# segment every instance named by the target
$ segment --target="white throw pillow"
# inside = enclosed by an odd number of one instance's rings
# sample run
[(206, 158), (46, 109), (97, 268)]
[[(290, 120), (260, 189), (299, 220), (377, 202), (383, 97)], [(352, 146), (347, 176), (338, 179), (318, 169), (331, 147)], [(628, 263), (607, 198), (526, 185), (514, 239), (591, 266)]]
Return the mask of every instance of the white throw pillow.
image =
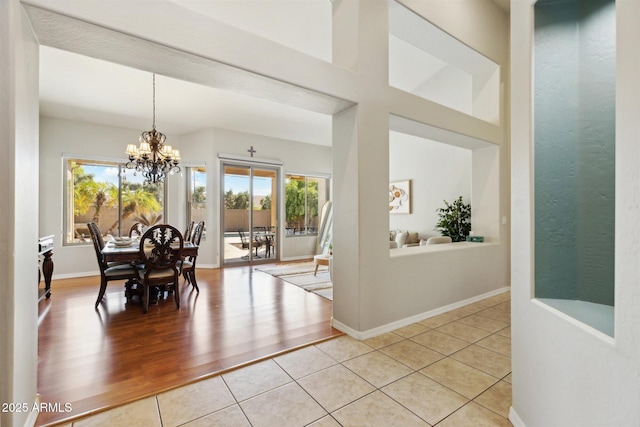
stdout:
[(405, 244), (408, 233), (409, 232), (397, 232), (396, 235), (395, 241), (397, 245), (398, 248), (400, 248)]

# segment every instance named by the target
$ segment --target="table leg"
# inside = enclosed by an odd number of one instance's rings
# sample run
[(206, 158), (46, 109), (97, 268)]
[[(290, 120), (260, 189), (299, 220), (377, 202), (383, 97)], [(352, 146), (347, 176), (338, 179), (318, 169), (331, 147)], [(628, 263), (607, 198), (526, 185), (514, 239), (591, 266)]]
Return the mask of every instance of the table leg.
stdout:
[(50, 251), (43, 254), (44, 255), (44, 259), (42, 264), (42, 268), (44, 277), (45, 285), (45, 292), (46, 298), (50, 298), (51, 294), (51, 285), (52, 275), (54, 267), (54, 264), (52, 260), (53, 251)]

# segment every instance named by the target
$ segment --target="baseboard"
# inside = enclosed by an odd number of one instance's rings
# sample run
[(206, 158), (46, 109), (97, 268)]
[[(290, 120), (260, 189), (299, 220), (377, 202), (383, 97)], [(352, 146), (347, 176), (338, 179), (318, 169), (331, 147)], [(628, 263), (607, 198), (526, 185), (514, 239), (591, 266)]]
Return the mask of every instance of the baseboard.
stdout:
[(64, 279), (68, 279), (84, 277), (95, 276), (100, 276), (100, 271), (91, 271), (87, 272), (82, 272), (63, 274), (55, 274), (52, 276), (52, 280)]
[(444, 313), (491, 297), (509, 291), (511, 287), (504, 287), (493, 291), (460, 301), (419, 314), (383, 325), (375, 328), (364, 331), (358, 331), (351, 328), (334, 319), (332, 322), (332, 326), (354, 338), (360, 340), (364, 340), (378, 336), (410, 325)]
[(202, 266), (199, 262), (197, 265), (197, 269), (216, 269), (221, 267), (217, 264), (202, 264)]
[(522, 420), (518, 415), (513, 406), (511, 406), (509, 412), (508, 418), (511, 423), (512, 423), (514, 427), (526, 427), (525, 423)]
[(351, 328), (347, 326), (336, 320), (332, 317), (331, 320), (331, 326), (336, 329), (346, 334), (355, 339), (359, 340), (363, 340), (362, 333)]

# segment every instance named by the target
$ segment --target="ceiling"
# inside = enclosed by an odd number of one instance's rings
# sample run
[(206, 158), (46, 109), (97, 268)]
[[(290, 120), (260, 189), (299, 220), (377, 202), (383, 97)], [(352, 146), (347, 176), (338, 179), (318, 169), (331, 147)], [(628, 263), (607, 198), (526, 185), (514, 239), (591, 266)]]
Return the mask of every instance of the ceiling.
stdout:
[[(40, 63), (40, 115), (141, 130), (150, 130), (153, 116), (153, 96), (152, 75), (148, 72), (42, 45)], [(165, 76), (156, 76), (156, 123), (158, 130), (166, 134), (183, 134), (216, 127), (321, 145), (331, 145), (331, 115), (303, 108), (298, 108), (227, 90), (222, 90)], [(329, 0), (219, 0), (203, 2), (196, 0), (169, 0), (174, 3), (203, 15), (211, 17), (314, 56), (330, 61), (331, 40), (330, 35), (331, 7)], [(319, 29), (313, 32), (306, 31), (310, 27)], [(292, 12), (297, 16), (295, 20), (290, 19)]]
[[(45, 46), (41, 47), (40, 79), (40, 115), (141, 130), (151, 130), (153, 115), (153, 80), (152, 73)], [(164, 76), (156, 76), (156, 124), (159, 131), (169, 135), (183, 134), (216, 127), (321, 145), (331, 145), (331, 115), (293, 107), (229, 91), (221, 90)]]
[[(40, 68), (40, 103), (41, 115), (141, 130), (150, 130), (153, 116), (152, 75), (148, 72), (42, 45)], [(156, 79), (156, 123), (158, 130), (169, 135), (190, 133), (213, 127), (223, 128), (319, 145), (331, 145), (331, 114), (298, 108), (235, 92), (158, 75)], [(331, 0), (210, 0), (205, 2), (198, 0), (168, 0), (173, 3), (197, 13), (229, 24), (326, 61), (331, 61)], [(508, 7), (508, 0), (493, 0), (502, 7)]]

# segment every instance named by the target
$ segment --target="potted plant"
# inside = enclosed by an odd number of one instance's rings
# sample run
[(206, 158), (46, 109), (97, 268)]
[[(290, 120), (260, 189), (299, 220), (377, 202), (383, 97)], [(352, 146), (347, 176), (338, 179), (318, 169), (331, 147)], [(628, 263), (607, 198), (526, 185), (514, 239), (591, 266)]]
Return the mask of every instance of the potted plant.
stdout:
[(462, 200), (462, 196), (451, 203), (444, 200), (445, 208), (438, 208), (436, 211), (439, 217), (435, 230), (440, 232), (444, 236), (449, 236), (455, 242), (465, 241), (470, 232), (471, 228), (470, 218), (471, 216), (471, 209), (470, 204), (465, 204)]

